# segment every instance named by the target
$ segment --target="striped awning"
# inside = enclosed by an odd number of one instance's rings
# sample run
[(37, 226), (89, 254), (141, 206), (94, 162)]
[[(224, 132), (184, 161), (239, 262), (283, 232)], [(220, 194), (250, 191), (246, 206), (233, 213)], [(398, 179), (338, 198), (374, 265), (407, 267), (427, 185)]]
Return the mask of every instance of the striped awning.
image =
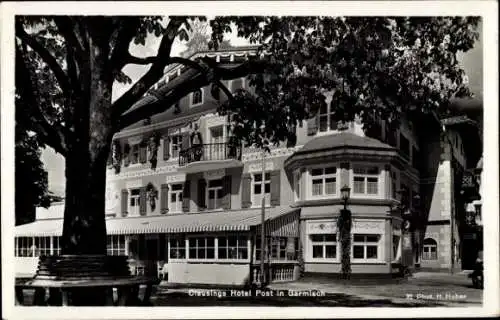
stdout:
[[(248, 231), (253, 226), (258, 226), (261, 222), (261, 209), (248, 209), (246, 210), (236, 210), (183, 214), (140, 217), (116, 218), (111, 218), (106, 221), (107, 235), (114, 235), (137, 234), (160, 233), (183, 233), (206, 232), (243, 231)], [(63, 227), (62, 219), (40, 220), (28, 224), (17, 226), (15, 232), (15, 236), (61, 236)], [(288, 206), (279, 206), (281, 207), (266, 208), (266, 221), (271, 221), (293, 212), (298, 212), (300, 208), (292, 208)]]

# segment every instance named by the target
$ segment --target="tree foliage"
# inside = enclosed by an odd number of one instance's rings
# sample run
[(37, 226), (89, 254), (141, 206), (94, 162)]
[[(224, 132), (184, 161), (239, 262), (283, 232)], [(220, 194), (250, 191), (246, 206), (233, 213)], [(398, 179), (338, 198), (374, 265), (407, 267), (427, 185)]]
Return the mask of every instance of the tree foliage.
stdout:
[[(29, 103), (16, 105), (18, 111), (23, 110), (18, 123), (33, 130), (41, 143), (52, 147), (66, 158), (66, 203), (63, 236), (63, 252), (79, 253), (84, 252), (105, 252), (104, 193), (106, 162), (114, 134), (121, 129), (169, 109), (180, 98), (202, 86), (212, 84), (221, 88), (229, 98), (218, 110), (223, 114), (229, 114), (235, 137), (257, 146), (294, 140), (296, 125), (316, 113), (319, 108), (331, 108), (337, 120), (348, 121), (359, 115), (368, 129), (377, 116), (396, 124), (401, 115), (410, 112), (440, 112), (446, 109), (449, 98), (470, 94), (463, 82), (464, 73), (456, 59), (456, 52), (470, 50), (478, 36), (476, 29), (479, 18), (427, 17), (217, 17), (208, 22), (212, 33), (207, 43), (208, 49), (218, 49), (224, 42), (224, 35), (234, 30), (240, 36), (259, 46), (258, 55), (243, 62), (230, 64), (206, 57), (195, 60), (170, 56), (174, 40), (191, 41), (193, 17), (85, 16), (63, 16), (41, 17), (32, 16), (16, 18), (16, 62), (17, 90)], [(169, 91), (160, 97), (153, 92), (154, 102), (136, 104), (163, 75), (164, 68), (172, 64), (183, 64), (189, 76), (171, 81)], [(157, 54), (146, 57), (133, 56), (129, 49), (131, 44), (144, 45), (149, 34), (160, 38)], [(249, 75), (253, 90), (230, 92), (221, 81)], [(128, 64), (143, 65), (149, 69), (134, 84), (122, 69)], [(110, 99), (114, 82), (131, 83), (131, 88), (115, 100)], [(203, 17), (197, 17), (202, 24), (208, 20)], [(200, 44), (207, 40), (201, 35)]]

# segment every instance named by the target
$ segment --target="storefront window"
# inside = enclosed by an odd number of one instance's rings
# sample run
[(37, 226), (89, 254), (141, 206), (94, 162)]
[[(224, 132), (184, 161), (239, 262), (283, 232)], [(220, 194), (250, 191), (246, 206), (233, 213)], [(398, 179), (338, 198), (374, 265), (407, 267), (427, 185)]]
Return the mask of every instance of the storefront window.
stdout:
[(379, 246), (381, 235), (373, 235), (353, 234), (353, 248), (352, 252), (353, 256), (353, 259), (366, 260), (376, 260), (381, 257), (379, 257)]
[(33, 238), (31, 237), (19, 237), (17, 238), (16, 249), (16, 256), (23, 257), (29, 257), (34, 256), (34, 251), (32, 250), (36, 250), (34, 245), (33, 242)]
[(243, 259), (248, 259), (248, 253), (247, 238), (242, 236), (228, 236), (224, 237), (218, 237), (218, 259), (226, 259), (230, 260)]
[(188, 259), (215, 259), (215, 244), (214, 237), (194, 237), (189, 239), (189, 254)]
[(337, 259), (337, 238), (336, 234), (314, 234), (310, 235), (311, 245), (312, 259)]
[(115, 235), (111, 236), (107, 236), (107, 254), (113, 256), (115, 256), (126, 255), (125, 246), (125, 236), (123, 235)]
[(36, 237), (34, 238), (35, 242), (35, 246), (36, 250), (35, 252), (35, 256), (46, 256), (50, 255), (50, 237)]
[(169, 256), (170, 259), (185, 259), (186, 257), (186, 252), (185, 237), (181, 236), (176, 236), (178, 237), (171, 237), (169, 240), (170, 253)]
[[(269, 254), (269, 257), (265, 257), (265, 259), (269, 258), (272, 260), (293, 261), (297, 260), (298, 248), (298, 243), (299, 239), (292, 237), (267, 237), (266, 242), (267, 248), (265, 248), (265, 255)], [(257, 238), (255, 246), (256, 260), (259, 261), (261, 254), (261, 243), (260, 238)]]

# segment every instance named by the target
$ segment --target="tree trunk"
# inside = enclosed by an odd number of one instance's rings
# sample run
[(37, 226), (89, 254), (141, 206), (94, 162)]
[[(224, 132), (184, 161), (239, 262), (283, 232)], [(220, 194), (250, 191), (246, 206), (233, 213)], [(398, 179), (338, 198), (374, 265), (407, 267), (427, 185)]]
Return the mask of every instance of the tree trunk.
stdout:
[(62, 254), (106, 254), (105, 200), (106, 166), (115, 126), (111, 117), (111, 106), (112, 78), (106, 64), (107, 60), (108, 50), (104, 49), (109, 45), (103, 41), (91, 41), (89, 56), (89, 73), (85, 75), (88, 81), (83, 81), (82, 85), (83, 89), (77, 99), (72, 99), (74, 108), (73, 116), (74, 132), (70, 147), (70, 151), (66, 158), (66, 193), (62, 247)]

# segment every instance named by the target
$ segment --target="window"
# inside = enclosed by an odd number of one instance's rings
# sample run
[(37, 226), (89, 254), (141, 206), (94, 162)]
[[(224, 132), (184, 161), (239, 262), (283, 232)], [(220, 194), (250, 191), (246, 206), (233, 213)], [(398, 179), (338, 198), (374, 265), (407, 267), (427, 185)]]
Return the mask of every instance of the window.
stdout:
[(61, 237), (53, 237), (53, 254), (56, 255), (60, 255), (61, 253), (61, 244), (60, 246), (61, 241)]
[(392, 172), (392, 182), (391, 180), (392, 186), (392, 195), (393, 199), (397, 199), (397, 193), (398, 189), (397, 184), (397, 172)]
[(248, 259), (248, 250), (247, 241), (246, 237), (238, 236), (227, 236), (223, 237), (218, 237), (218, 259), (231, 260), (237, 260), (235, 259), (243, 260)]
[(213, 237), (194, 237), (189, 239), (189, 259), (215, 259), (215, 242)]
[(408, 160), (410, 159), (410, 144), (408, 139), (401, 133), (400, 134), (400, 140), (399, 142), (400, 146), (399, 148), (403, 157)]
[(392, 245), (393, 253), (393, 259), (395, 259), (399, 258), (398, 256), (400, 243), (401, 237), (398, 235), (393, 235), (393, 241)]
[(323, 104), (320, 109), (319, 114), (319, 131), (321, 132), (325, 132), (337, 130), (337, 121), (335, 120), (334, 111), (333, 113), (334, 107), (330, 105), (332, 104)]
[(301, 199), (300, 196), (300, 172), (296, 172), (294, 178), (294, 188), (295, 200), (297, 201)]
[(114, 256), (121, 256), (126, 255), (125, 248), (125, 236), (123, 235), (113, 235), (111, 236), (107, 236), (107, 255)]
[(199, 105), (203, 103), (203, 89), (199, 88), (201, 89), (199, 89), (195, 91), (191, 94), (191, 106)]
[(17, 237), (16, 240), (16, 256), (23, 257), (31, 257), (34, 255), (33, 248), (33, 238), (31, 237)]
[(423, 249), (422, 260), (437, 260), (437, 243), (434, 239), (430, 238), (426, 238), (423, 242)]
[(183, 185), (181, 184), (172, 184), (170, 190), (170, 194), (168, 208), (169, 206), (169, 212), (173, 213), (177, 213), (182, 212), (182, 195)]
[(178, 158), (180, 149), (181, 149), (182, 140), (182, 136), (180, 135), (173, 135), (171, 136), (170, 137), (170, 153), (171, 157), (176, 158)]
[(140, 189), (138, 188), (136, 189), (132, 189), (130, 190), (129, 211), (131, 214), (135, 214), (137, 215), (139, 214), (140, 206)]
[(139, 162), (139, 158), (140, 148), (139, 144), (136, 144), (131, 146), (130, 155), (130, 162), (131, 164), (135, 164)]
[(266, 206), (270, 206), (270, 188), (271, 184), (270, 177), (270, 173), (266, 171), (263, 182), (261, 173), (257, 173), (253, 175), (253, 198), (252, 202), (253, 206), (260, 206), (262, 202), (262, 198), (264, 197)]
[[(267, 237), (265, 245), (266, 245), (265, 251), (266, 259), (286, 261), (296, 261), (298, 256), (298, 244), (299, 239), (291, 237)], [(261, 256), (261, 239), (257, 237), (255, 245), (256, 261), (259, 261)]]
[(405, 184), (401, 184), (401, 190), (398, 191), (401, 193), (401, 203), (404, 207), (409, 208), (410, 206), (410, 191), (409, 187)]
[(221, 208), (223, 193), (223, 184), (222, 179), (219, 179), (215, 180), (209, 180), (207, 190), (207, 195), (208, 199), (207, 204), (208, 204), (207, 208), (210, 209), (217, 209)]
[(185, 237), (183, 236), (174, 236), (169, 239), (169, 245), (170, 249), (169, 256), (170, 259), (185, 259), (186, 257), (186, 248)]
[(314, 234), (310, 236), (312, 247), (312, 259), (337, 259), (337, 238), (336, 234)]
[(380, 235), (374, 235), (353, 234), (353, 248), (352, 252), (353, 256), (353, 259), (366, 260), (377, 260), (379, 257), (380, 259), (378, 250), (380, 239)]
[(311, 186), (312, 196), (317, 196), (332, 195), (336, 194), (336, 176), (337, 174), (336, 167), (329, 167), (325, 168), (319, 168), (311, 169), (310, 173), (312, 178), (311, 181)]
[(36, 237), (34, 238), (35, 242), (35, 256), (46, 256), (51, 254), (50, 251), (50, 237)]
[(378, 193), (379, 171), (378, 167), (365, 168), (357, 167), (353, 167), (353, 193), (356, 194), (377, 195)]

